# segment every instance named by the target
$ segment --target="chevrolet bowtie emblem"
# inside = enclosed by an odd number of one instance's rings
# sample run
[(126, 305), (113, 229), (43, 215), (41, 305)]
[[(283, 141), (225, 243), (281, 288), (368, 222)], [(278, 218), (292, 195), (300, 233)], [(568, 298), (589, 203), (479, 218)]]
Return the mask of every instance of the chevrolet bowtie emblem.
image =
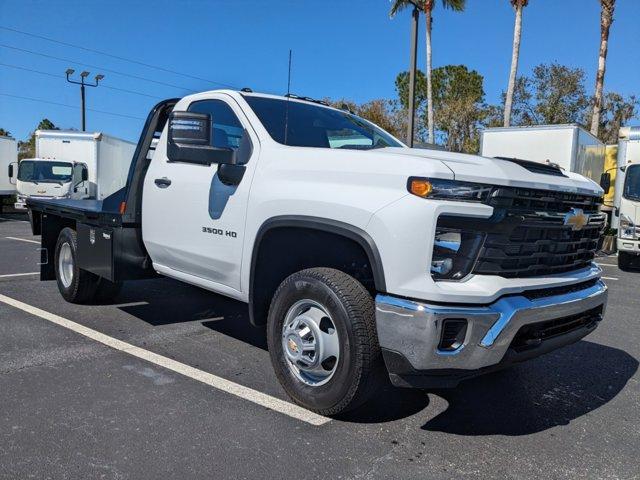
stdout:
[(573, 231), (578, 231), (588, 224), (590, 219), (589, 215), (584, 214), (583, 209), (573, 208), (565, 215), (563, 224), (566, 226), (571, 226)]

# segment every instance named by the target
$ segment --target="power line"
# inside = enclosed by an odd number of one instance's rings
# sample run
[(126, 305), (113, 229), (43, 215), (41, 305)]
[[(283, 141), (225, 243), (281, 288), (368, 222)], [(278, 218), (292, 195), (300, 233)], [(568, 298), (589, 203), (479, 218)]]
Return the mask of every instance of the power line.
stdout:
[(42, 53), (5, 44), (0, 44), (0, 47), (6, 48), (43, 57), (74, 64), (97, 69), (114, 74), (132, 78), (157, 84), (181, 90), (186, 90), (190, 92), (197, 92), (194, 90), (188, 89), (184, 87), (163, 82), (139, 76), (125, 73), (95, 65), (79, 62), (65, 58)]
[[(77, 106), (55, 102), (46, 100), (4, 93), (0, 92), (0, 96), (2, 96), (19, 99), (48, 104), (65, 107), (67, 108), (78, 109), (79, 107)], [(92, 112), (115, 116), (132, 119), (139, 120), (146, 120), (142, 117), (139, 117), (113, 112), (104, 111), (95, 109), (88, 108), (87, 110)]]
[[(61, 74), (59, 75), (32, 69), (25, 67), (14, 65), (4, 63), (0, 62), (0, 66), (10, 68), (17, 69), (51, 77), (58, 78), (64, 78), (64, 75)], [(134, 94), (151, 98), (156, 99), (162, 99), (165, 97), (160, 97), (147, 94), (140, 92), (135, 91), (101, 84), (102, 88)]]
[(23, 31), (9, 27), (4, 26), (0, 26), (1, 29), (40, 39), (66, 46), (75, 48), (120, 60), (169, 73), (182, 76), (216, 85), (236, 89), (237, 87), (227, 84), (180, 72), (163, 67), (146, 63), (139, 61), (112, 54), (102, 51), (58, 40), (45, 36)]

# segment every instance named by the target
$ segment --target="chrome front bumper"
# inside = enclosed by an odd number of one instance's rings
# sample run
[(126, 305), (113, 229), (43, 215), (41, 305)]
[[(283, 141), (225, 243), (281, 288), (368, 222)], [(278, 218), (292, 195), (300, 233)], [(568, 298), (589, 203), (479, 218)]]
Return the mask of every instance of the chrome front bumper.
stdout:
[[(586, 288), (538, 298), (534, 296), (516, 295), (506, 296), (487, 306), (452, 306), (434, 305), (380, 294), (376, 298), (376, 321), (379, 341), (385, 355), (388, 370), (392, 374), (410, 367), (412, 373), (443, 371), (476, 371), (499, 364), (505, 357), (518, 331), (526, 325), (573, 316), (601, 307), (603, 314), (607, 299), (607, 286), (600, 280)], [(454, 350), (439, 350), (443, 322), (447, 319), (466, 319), (467, 328), (463, 343)], [(389, 361), (390, 357), (403, 361)], [(399, 367), (404, 363), (406, 368)]]

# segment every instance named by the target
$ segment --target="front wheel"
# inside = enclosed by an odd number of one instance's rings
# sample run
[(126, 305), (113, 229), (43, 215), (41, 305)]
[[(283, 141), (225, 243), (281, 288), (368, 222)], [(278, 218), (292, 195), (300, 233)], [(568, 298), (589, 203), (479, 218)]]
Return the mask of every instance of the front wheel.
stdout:
[(370, 294), (357, 280), (341, 271), (327, 268), (314, 268), (295, 273), (284, 280), (277, 290), (272, 301), (268, 317), (268, 343), (272, 364), (279, 380), (289, 395), (297, 403), (322, 415), (334, 415), (354, 409), (369, 399), (379, 385), (382, 372), (382, 360), (376, 332), (374, 302)]
[(632, 263), (634, 259), (635, 255), (626, 252), (618, 251), (618, 266), (620, 270), (628, 272), (632, 269)]

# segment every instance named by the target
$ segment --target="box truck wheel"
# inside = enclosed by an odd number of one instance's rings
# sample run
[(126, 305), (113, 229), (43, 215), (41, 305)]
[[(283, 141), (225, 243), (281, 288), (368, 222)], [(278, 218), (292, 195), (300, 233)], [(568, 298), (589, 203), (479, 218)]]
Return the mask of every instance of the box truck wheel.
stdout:
[(268, 345), (271, 359), (276, 375), (287, 392), (295, 402), (309, 409), (324, 415), (333, 415), (353, 409), (365, 402), (381, 384), (382, 371), (382, 360), (376, 332), (374, 302), (368, 291), (354, 278), (340, 271), (328, 268), (312, 268), (295, 273), (284, 280), (276, 291), (270, 306), (267, 325)]
[(635, 257), (636, 256), (627, 252), (619, 251), (618, 254), (618, 266), (620, 270), (625, 271), (630, 271), (632, 268), (632, 263)]
[(80, 269), (77, 262), (77, 238), (75, 230), (67, 227), (60, 232), (57, 242), (55, 252), (55, 268), (57, 284), (60, 292), (65, 300), (72, 303), (86, 303), (91, 302), (94, 298), (99, 281), (99, 277), (87, 271)]

